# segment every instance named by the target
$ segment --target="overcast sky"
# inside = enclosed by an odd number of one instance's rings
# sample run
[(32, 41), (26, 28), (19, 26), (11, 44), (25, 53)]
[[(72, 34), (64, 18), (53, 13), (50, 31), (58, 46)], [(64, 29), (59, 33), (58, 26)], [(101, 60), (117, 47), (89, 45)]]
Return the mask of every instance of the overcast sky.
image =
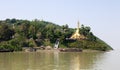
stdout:
[(0, 20), (3, 20), (7, 18), (27, 19), (29, 20), (38, 19), (43, 20), (41, 19), (52, 22), (56, 24), (62, 25), (67, 24), (69, 25), (69, 27), (75, 28), (77, 24), (78, 21), (80, 21), (80, 24), (85, 24), (83, 25), (90, 26), (91, 28), (93, 33), (101, 39), (108, 43), (110, 45), (115, 49), (120, 49), (120, 13), (120, 0), (0, 0)]

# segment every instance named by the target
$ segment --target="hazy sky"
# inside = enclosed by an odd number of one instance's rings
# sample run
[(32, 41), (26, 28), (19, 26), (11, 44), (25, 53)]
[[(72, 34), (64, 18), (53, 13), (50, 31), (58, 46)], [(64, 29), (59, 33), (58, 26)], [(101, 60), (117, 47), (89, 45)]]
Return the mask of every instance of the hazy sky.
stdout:
[(0, 19), (3, 20), (7, 18), (27, 19), (32, 20), (37, 18), (38, 19), (42, 19), (48, 21), (53, 22), (60, 25), (68, 24), (70, 27), (75, 28), (79, 19), (80, 23), (91, 27), (93, 33), (101, 39), (108, 43), (110, 45), (115, 49), (120, 49), (120, 29), (120, 0), (0, 0)]

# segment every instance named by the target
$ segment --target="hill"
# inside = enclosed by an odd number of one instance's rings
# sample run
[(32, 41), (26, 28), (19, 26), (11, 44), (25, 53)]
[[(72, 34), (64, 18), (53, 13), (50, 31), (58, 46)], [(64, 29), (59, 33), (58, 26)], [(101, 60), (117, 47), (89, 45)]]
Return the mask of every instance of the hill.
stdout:
[(60, 26), (56, 24), (49, 22), (41, 20), (41, 21), (36, 19), (31, 21), (27, 20), (13, 19), (8, 19), (4, 20), (1, 20), (0, 23), (0, 50), (7, 49), (13, 50), (16, 51), (21, 51), (22, 49), (22, 47), (35, 47), (46, 46), (51, 45), (49, 46), (54, 46), (55, 42), (59, 39), (60, 43), (59, 47), (62, 48), (77, 48), (88, 49), (104, 51), (111, 50), (113, 49), (107, 44), (103, 41), (95, 36), (91, 31), (91, 28), (87, 26), (82, 25), (82, 27), (80, 29), (80, 34), (84, 35), (87, 39), (79, 40), (80, 39), (74, 40), (68, 40), (66, 39), (71, 37), (70, 36), (74, 33), (75, 29), (71, 28), (66, 24), (67, 25)]

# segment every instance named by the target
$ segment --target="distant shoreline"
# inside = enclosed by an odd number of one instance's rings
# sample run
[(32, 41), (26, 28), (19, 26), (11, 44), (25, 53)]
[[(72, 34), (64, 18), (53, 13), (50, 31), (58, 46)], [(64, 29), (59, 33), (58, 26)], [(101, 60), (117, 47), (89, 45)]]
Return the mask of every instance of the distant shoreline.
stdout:
[(89, 49), (85, 49), (73, 48), (63, 48), (53, 49), (55, 48), (42, 49), (36, 48), (38, 49), (32, 49), (28, 48), (30, 49), (27, 48), (22, 51), (23, 52), (107, 52), (105, 51), (95, 50)]
[(103, 51), (97, 50), (87, 49), (73, 48), (59, 48), (57, 49), (49, 47), (50, 48), (44, 48), (44, 49), (40, 47), (35, 47), (33, 48), (29, 47), (25, 47), (27, 48), (23, 48), (22, 51), (16, 51), (6, 50), (8, 51), (4, 50), (0, 52), (2, 53), (7, 52), (110, 52), (108, 51)]

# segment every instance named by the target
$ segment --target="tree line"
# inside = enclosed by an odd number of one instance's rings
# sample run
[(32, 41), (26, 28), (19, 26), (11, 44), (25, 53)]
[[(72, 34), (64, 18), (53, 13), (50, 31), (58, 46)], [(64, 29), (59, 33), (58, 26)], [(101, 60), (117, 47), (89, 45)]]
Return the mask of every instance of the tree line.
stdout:
[(70, 36), (74, 33), (75, 29), (71, 28), (69, 28), (69, 26), (67, 24), (60, 26), (51, 22), (49, 22), (41, 20), (36, 19), (31, 21), (29, 20), (12, 19), (7, 19), (5, 20), (1, 20), (0, 23), (0, 50), (5, 49), (11, 49), (15, 51), (21, 51), (23, 47), (37, 47), (51, 45), (49, 46), (54, 46), (55, 41), (56, 41), (58, 38), (60, 42), (60, 46), (58, 47), (65, 48), (74, 48), (72, 47), (76, 48), (89, 49), (104, 50), (111, 49), (111, 47), (104, 42), (98, 38), (91, 32), (91, 28), (87, 26), (82, 25), (80, 29), (80, 33), (87, 37), (87, 39), (85, 40), (66, 40), (66, 38), (70, 38)]

